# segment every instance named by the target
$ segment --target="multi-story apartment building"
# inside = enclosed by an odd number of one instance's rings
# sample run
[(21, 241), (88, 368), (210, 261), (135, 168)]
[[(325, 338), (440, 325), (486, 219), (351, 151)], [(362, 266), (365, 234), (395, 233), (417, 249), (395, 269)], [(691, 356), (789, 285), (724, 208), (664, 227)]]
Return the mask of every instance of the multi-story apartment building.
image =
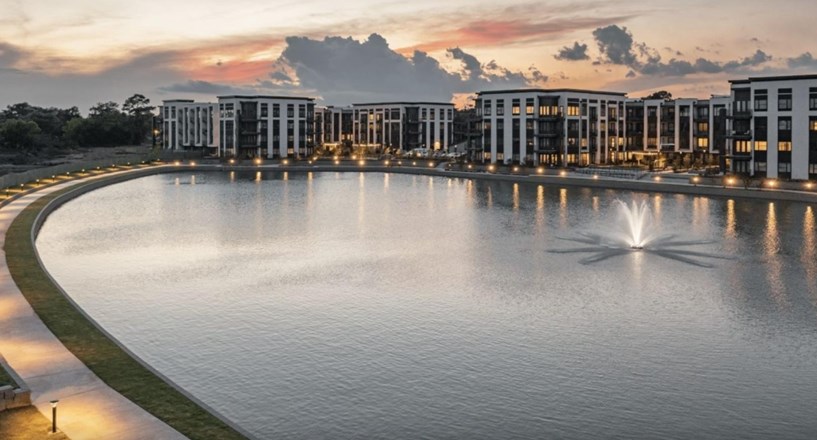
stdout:
[(481, 120), (482, 140), (471, 148), (471, 156), (478, 160), (488, 160), (492, 162), (530, 164), (582, 164), (610, 162), (621, 158), (624, 144), (624, 113), (626, 97), (623, 93), (562, 89), (550, 90), (533, 89), (479, 92), (476, 103), (477, 115)]
[(271, 158), (304, 157), (312, 154), (314, 147), (314, 98), (300, 97), (258, 96), (233, 96), (218, 96), (220, 131), (219, 149), (222, 156), (244, 158), (262, 157)]
[(770, 178), (787, 178), (802, 180), (817, 177), (817, 75), (758, 77), (731, 81), (731, 131), (728, 142), (730, 150), (729, 165), (732, 171)]
[(353, 109), (350, 107), (340, 107), (328, 106), (326, 107), (320, 107), (315, 110), (315, 136), (316, 144), (321, 145), (336, 145), (346, 141), (352, 142), (353, 136), (352, 122), (353, 118)]
[(179, 150), (204, 149), (206, 154), (218, 154), (219, 129), (217, 105), (212, 103), (197, 103), (191, 100), (165, 100), (160, 110), (162, 122), (162, 130), (163, 136), (162, 145), (164, 149)]
[(409, 151), (416, 148), (447, 149), (452, 144), (453, 132), (454, 106), (449, 103), (410, 102), (378, 103), (353, 104), (353, 113), (352, 126), (354, 143), (383, 151)]

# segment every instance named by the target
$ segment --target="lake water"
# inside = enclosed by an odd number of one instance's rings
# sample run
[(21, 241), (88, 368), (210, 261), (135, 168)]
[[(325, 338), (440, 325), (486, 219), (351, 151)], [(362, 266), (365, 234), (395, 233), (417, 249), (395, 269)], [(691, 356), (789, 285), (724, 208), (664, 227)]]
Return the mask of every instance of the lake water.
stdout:
[[(817, 430), (817, 236), (814, 205), (551, 187), (392, 174), (215, 172), (156, 175), (106, 187), (69, 202), (48, 219), (36, 243), (46, 267), (71, 296), (108, 331), (166, 376), (259, 438), (292, 439), (351, 438), (585, 439), (590, 438), (816, 438)], [(731, 259), (705, 259), (710, 268), (634, 251), (591, 264), (580, 263), (588, 254), (556, 254), (548, 251), (576, 247), (580, 232), (602, 232), (616, 227), (614, 200), (648, 201), (656, 224), (684, 239), (709, 241), (693, 249)]]

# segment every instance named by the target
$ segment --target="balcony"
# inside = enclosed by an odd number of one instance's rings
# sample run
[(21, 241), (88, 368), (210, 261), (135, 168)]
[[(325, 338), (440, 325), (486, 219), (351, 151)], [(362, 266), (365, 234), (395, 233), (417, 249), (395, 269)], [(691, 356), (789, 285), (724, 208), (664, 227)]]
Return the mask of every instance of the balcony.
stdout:
[(737, 132), (733, 131), (732, 133), (727, 135), (726, 138), (729, 138), (737, 140), (751, 140), (752, 138), (752, 134), (751, 130), (746, 130), (748, 131)]
[(751, 119), (752, 115), (752, 111), (750, 110), (737, 110), (732, 113), (732, 115), (726, 117), (733, 119)]

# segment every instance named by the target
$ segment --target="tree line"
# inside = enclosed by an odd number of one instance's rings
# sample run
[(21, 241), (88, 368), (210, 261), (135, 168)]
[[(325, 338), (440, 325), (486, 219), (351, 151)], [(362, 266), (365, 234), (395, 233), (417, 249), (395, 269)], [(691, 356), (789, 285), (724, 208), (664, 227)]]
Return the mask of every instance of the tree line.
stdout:
[(17, 155), (21, 159), (50, 155), (64, 149), (75, 147), (95, 147), (142, 144), (151, 134), (154, 105), (150, 106), (150, 100), (141, 94), (134, 94), (123, 102), (122, 106), (112, 101), (99, 103), (91, 108), (87, 117), (82, 117), (77, 107), (63, 109), (52, 107), (41, 107), (23, 103), (10, 105), (4, 110), (0, 111), (0, 150)]

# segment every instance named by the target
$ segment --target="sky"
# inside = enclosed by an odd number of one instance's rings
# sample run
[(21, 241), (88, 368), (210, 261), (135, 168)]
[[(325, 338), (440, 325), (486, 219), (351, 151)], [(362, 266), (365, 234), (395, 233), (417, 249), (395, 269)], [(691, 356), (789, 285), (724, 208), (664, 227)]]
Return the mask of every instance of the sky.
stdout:
[(0, 108), (19, 102), (58, 107), (78, 106), (83, 113), (96, 102), (122, 101), (137, 92), (145, 95), (156, 105), (164, 99), (191, 99), (210, 101), (223, 94), (259, 94), (315, 97), (320, 105), (335, 105), (392, 100), (433, 100), (466, 105), (476, 91), (515, 88), (576, 88), (625, 92), (636, 98), (663, 89), (677, 97), (700, 98), (729, 93), (728, 80), (753, 76), (817, 73), (817, 2), (810, 0), (763, 1), (757, 0), (657, 0), (647, 1), (507, 0), (502, 2), (482, 0), (345, 1), (171, 0), (0, 0)]

